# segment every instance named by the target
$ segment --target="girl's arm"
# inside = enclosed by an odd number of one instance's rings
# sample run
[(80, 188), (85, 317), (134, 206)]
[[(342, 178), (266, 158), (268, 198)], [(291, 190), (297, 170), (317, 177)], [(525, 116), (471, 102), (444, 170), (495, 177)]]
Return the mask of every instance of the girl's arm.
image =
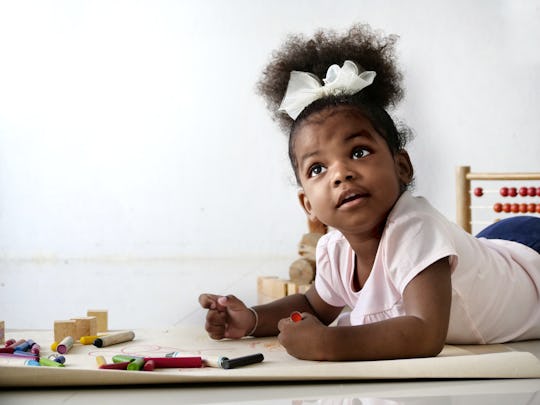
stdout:
[(278, 324), (281, 319), (289, 319), (292, 312), (296, 311), (311, 314), (318, 318), (324, 325), (329, 325), (341, 312), (342, 308), (328, 305), (317, 294), (313, 286), (304, 294), (296, 294), (290, 295), (263, 305), (252, 307), (257, 312), (259, 320), (258, 325), (253, 334), (253, 336), (259, 337), (264, 336), (274, 336), (279, 333)]
[(371, 360), (436, 356), (443, 348), (448, 328), (451, 302), (451, 274), (448, 258), (444, 258), (429, 266), (410, 281), (405, 290), (403, 296), (406, 315), (366, 325), (345, 327), (328, 327), (322, 324), (315, 318), (307, 314), (301, 322), (295, 323), (285, 319), (280, 321), (279, 326), (280, 331), (279, 340), (291, 355), (302, 359), (335, 361), (346, 360)]

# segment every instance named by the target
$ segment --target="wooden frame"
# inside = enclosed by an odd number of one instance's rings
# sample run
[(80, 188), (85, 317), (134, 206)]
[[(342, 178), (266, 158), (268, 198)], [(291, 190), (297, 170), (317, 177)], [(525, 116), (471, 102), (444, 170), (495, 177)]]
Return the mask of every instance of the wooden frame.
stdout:
[(456, 222), (465, 230), (471, 234), (472, 228), (471, 222), (472, 218), (471, 205), (471, 180), (496, 180), (500, 181), (509, 180), (540, 180), (540, 172), (531, 172), (499, 173), (490, 172), (478, 173), (471, 172), (470, 166), (458, 166), (456, 169)]

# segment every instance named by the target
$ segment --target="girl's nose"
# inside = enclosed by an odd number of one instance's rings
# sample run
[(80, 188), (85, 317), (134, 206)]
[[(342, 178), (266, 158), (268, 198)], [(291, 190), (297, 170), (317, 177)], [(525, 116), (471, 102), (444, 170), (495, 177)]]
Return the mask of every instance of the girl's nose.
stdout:
[(342, 183), (344, 182), (353, 180), (355, 177), (355, 175), (353, 171), (349, 169), (346, 165), (339, 163), (340, 164), (336, 164), (335, 169), (333, 175), (333, 182), (334, 186), (338, 186)]

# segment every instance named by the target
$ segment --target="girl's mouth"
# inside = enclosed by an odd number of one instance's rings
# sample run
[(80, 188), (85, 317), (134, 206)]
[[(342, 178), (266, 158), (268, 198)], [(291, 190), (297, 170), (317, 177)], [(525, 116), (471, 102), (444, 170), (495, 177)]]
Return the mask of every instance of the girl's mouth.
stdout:
[(350, 193), (345, 193), (341, 196), (337, 205), (337, 209), (345, 205), (355, 201), (360, 200), (366, 197), (368, 195), (366, 194), (360, 194), (352, 193), (348, 192)]

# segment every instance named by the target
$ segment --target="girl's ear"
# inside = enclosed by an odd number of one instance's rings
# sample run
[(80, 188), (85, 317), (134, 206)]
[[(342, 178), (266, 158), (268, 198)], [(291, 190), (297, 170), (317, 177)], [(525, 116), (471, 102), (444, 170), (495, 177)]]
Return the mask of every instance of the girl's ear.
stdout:
[(298, 190), (298, 197), (301, 207), (303, 208), (307, 215), (309, 219), (313, 221), (318, 220), (313, 214), (312, 211), (312, 207), (310, 202), (308, 198), (303, 189)]
[(408, 154), (406, 150), (401, 150), (395, 155), (395, 159), (396, 168), (399, 180), (404, 185), (409, 185), (413, 178), (414, 174), (414, 170)]

